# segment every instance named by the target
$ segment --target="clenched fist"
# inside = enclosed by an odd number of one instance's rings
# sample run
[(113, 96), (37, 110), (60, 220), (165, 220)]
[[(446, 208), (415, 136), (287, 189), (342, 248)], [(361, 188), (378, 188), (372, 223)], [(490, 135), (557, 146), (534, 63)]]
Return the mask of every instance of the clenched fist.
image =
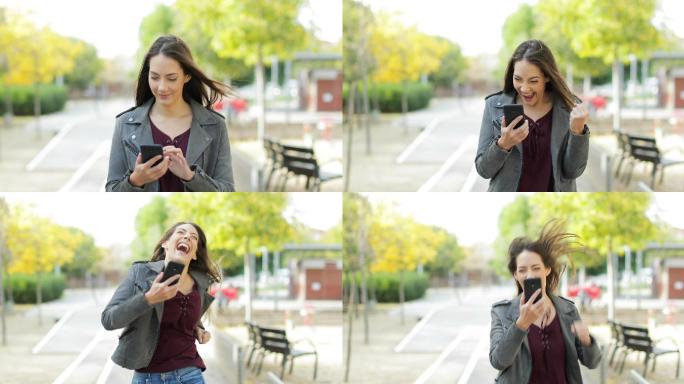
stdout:
[(589, 117), (589, 113), (587, 108), (582, 104), (577, 104), (572, 110), (570, 114), (570, 129), (574, 134), (578, 135), (582, 135), (584, 131), (584, 127), (587, 122)]

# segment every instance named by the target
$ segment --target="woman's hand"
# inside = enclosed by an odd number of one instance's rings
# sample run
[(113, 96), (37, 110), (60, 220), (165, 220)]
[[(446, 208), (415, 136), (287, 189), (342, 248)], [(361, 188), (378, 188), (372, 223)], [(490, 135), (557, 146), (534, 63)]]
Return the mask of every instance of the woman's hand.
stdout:
[(168, 300), (174, 297), (178, 290), (179, 284), (175, 284), (180, 278), (180, 274), (171, 277), (165, 281), (161, 282), (163, 275), (161, 271), (155, 279), (151, 287), (145, 294), (145, 298), (148, 303), (152, 305)]
[(571, 328), (571, 332), (578, 337), (580, 341), (583, 346), (587, 347), (591, 345), (591, 339), (588, 328), (587, 329), (586, 325), (580, 320), (573, 322)]
[(206, 344), (211, 338), (211, 334), (210, 332), (203, 329), (198, 326), (198, 327), (195, 328), (195, 336), (199, 343), (202, 344)]
[(541, 293), (541, 289), (537, 289), (530, 298), (529, 302), (525, 302), (525, 296), (523, 293), (521, 296), (519, 311), (520, 313), (518, 318), (516, 321), (516, 326), (523, 330), (527, 330), (531, 324), (532, 324), (544, 314), (544, 300), (539, 300), (536, 304), (534, 301)]
[(177, 176), (181, 179), (185, 181), (189, 181), (193, 178), (195, 173), (190, 168), (183, 154), (181, 149), (173, 146), (167, 146), (163, 148), (165, 158), (167, 155), (170, 160), (169, 165), (169, 169), (173, 174)]
[[(141, 187), (146, 184), (157, 180), (163, 176), (167, 171), (169, 167), (169, 158), (167, 157), (162, 158), (160, 155), (154, 157), (143, 163), (141, 154), (138, 155), (136, 159), (135, 167), (129, 178), (129, 182), (136, 187)], [(154, 164), (161, 159), (160, 164), (154, 165)]]
[(497, 145), (504, 150), (509, 151), (511, 148), (520, 143), (529, 135), (529, 125), (526, 119), (522, 125), (516, 129), (512, 129), (524, 118), (521, 114), (513, 120), (510, 125), (506, 125), (505, 116), (502, 120), (501, 137), (497, 140)]
[(584, 131), (584, 127), (588, 121), (589, 115), (588, 109), (582, 104), (577, 104), (572, 110), (570, 114), (570, 128), (572, 132), (576, 135), (582, 135)]

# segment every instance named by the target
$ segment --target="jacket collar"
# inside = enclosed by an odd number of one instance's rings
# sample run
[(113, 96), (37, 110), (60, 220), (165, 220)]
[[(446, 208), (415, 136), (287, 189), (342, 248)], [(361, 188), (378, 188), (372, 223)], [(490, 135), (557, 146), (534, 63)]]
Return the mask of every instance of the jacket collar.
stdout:
[[(189, 165), (196, 164), (201, 155), (210, 144), (213, 139), (207, 132), (204, 127), (219, 124), (218, 116), (213, 114), (196, 101), (191, 99), (190, 104), (192, 112), (192, 120), (190, 130), (190, 134), (186, 156), (186, 160)], [(132, 115), (127, 119), (126, 123), (137, 125), (136, 131), (141, 144), (149, 144), (153, 143), (150, 121), (148, 116), (155, 99), (151, 98), (134, 110)]]

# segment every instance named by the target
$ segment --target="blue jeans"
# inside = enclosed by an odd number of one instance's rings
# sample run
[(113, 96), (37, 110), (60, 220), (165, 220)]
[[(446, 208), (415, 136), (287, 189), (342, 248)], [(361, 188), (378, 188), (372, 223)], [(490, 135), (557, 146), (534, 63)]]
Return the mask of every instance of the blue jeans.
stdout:
[(204, 384), (205, 382), (202, 375), (202, 371), (196, 367), (187, 367), (176, 370), (160, 373), (149, 373), (135, 372), (132, 380), (132, 384)]

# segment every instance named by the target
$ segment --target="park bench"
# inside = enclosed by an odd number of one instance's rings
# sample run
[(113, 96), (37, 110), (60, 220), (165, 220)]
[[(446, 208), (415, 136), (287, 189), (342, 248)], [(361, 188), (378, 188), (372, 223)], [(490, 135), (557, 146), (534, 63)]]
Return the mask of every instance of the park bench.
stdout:
[(321, 184), (328, 181), (342, 177), (341, 173), (325, 169), (320, 166), (317, 159), (313, 148), (291, 145), (286, 145), (272, 139), (264, 139), (264, 147), (268, 159), (266, 167), (268, 174), (265, 184), (265, 190), (269, 190), (272, 180), (274, 190), (284, 191), (289, 177), (294, 176), (304, 176), (306, 179), (305, 189), (309, 191), (320, 191)]
[[(317, 374), (318, 354), (312, 342), (306, 339), (291, 342), (288, 338), (285, 330), (279, 329), (262, 327), (258, 326), (260, 341), (262, 349), (259, 351), (257, 375), (261, 372), (263, 361), (266, 353), (274, 353), (282, 356), (280, 379), (283, 379), (286, 365), (289, 359), (290, 365), (289, 373), (291, 374), (293, 369), (294, 359), (303, 356), (308, 356), (313, 355), (315, 358), (315, 362), (313, 376), (313, 380), (315, 381)], [(302, 350), (293, 348), (296, 343), (305, 342), (310, 343), (311, 349)]]
[[(631, 352), (644, 352), (645, 354), (643, 371), (642, 375), (645, 379), (649, 361), (653, 359), (652, 372), (655, 371), (656, 361), (657, 357), (667, 354), (673, 353), (677, 353), (677, 359), (676, 378), (679, 378), (680, 360), (680, 352), (675, 340), (671, 338), (667, 338), (655, 341), (649, 336), (648, 328), (622, 324), (621, 327), (622, 338), (624, 347), (623, 349), (622, 360), (620, 367), (620, 373), (622, 373), (627, 355)], [(666, 339), (671, 340), (675, 347), (673, 348), (663, 348), (656, 346), (659, 342)]]
[(611, 342), (608, 348), (608, 352), (610, 355), (609, 366), (612, 366), (617, 351), (624, 348), (624, 342), (622, 336), (622, 324), (616, 321), (612, 320), (607, 320), (610, 326), (611, 334)]
[(663, 183), (665, 167), (680, 164), (684, 164), (684, 160), (677, 160), (664, 157), (658, 146), (655, 138), (651, 137), (628, 134), (623, 132), (618, 132), (618, 140), (620, 151), (620, 158), (616, 170), (616, 177), (618, 176), (622, 165), (625, 160), (629, 162), (629, 172), (626, 172), (625, 179), (626, 184), (630, 183), (634, 168), (636, 162), (649, 163), (652, 165), (651, 172), (651, 181), (650, 186), (652, 190), (655, 186), (655, 182), (658, 172), (660, 172), (660, 179), (659, 183)]

